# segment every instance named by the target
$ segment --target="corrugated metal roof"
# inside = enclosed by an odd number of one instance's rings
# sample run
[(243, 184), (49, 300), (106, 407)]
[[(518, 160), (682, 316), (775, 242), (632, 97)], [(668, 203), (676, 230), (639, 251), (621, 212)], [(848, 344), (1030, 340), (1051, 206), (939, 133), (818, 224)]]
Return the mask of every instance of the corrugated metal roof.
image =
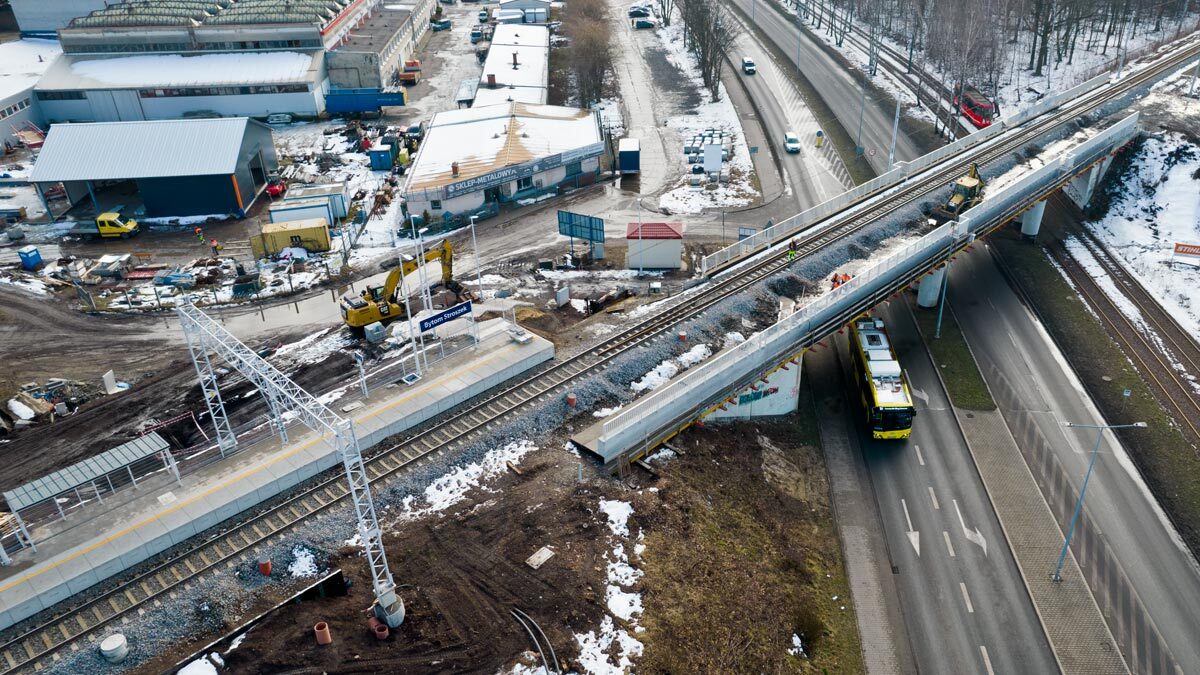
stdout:
[(114, 448), (4, 493), (4, 497), (10, 509), (18, 511), (53, 498), (58, 495), (102, 477), (109, 473), (169, 448), (168, 443), (155, 431)]
[(249, 119), (231, 118), (69, 124), (55, 124), (51, 128), (31, 174), (30, 182), (47, 182), (93, 180), (110, 180), (227, 174), (235, 173), (241, 144)]
[(628, 223), (626, 239), (683, 239), (683, 223), (649, 222), (647, 223)]

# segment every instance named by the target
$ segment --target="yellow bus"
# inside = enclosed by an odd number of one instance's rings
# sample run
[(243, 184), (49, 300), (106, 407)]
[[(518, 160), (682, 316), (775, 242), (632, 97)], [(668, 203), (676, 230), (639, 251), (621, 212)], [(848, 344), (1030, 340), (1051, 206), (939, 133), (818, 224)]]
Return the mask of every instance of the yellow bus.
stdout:
[(882, 320), (865, 315), (854, 320), (850, 327), (850, 348), (855, 378), (866, 415), (866, 420), (874, 439), (904, 439), (910, 436), (915, 410), (905, 375), (896, 358)]

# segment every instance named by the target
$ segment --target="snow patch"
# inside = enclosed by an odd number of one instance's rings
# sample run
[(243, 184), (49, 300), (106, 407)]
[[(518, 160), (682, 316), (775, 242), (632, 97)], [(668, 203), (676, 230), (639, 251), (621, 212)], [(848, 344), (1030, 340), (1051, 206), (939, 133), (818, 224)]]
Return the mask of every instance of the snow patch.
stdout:
[(685, 370), (709, 358), (712, 353), (711, 348), (704, 344), (699, 344), (678, 357), (665, 360), (638, 380), (631, 383), (630, 388), (635, 392), (640, 392), (657, 389), (666, 383), (682, 370)]
[(22, 420), (32, 420), (36, 415), (35, 411), (17, 399), (10, 399), (8, 402), (8, 407), (9, 411)]
[(619, 411), (624, 406), (620, 405), (603, 408), (593, 412), (593, 417), (602, 418), (608, 417)]
[(600, 510), (607, 515), (609, 528), (615, 536), (621, 537), (625, 537), (629, 536), (628, 521), (633, 512), (632, 504), (628, 502), (617, 500), (602, 500), (600, 503)]
[(403, 511), (399, 517), (400, 523), (413, 521), (425, 516), (443, 511), (465, 499), (467, 494), (472, 488), (480, 487), (483, 481), (494, 477), (505, 471), (509, 462), (516, 464), (527, 454), (538, 448), (527, 440), (520, 440), (508, 444), (501, 448), (489, 450), (480, 461), (455, 468), (448, 473), (440, 477), (427, 487), (419, 503), (417, 497), (411, 495), (402, 500)]
[(292, 550), (293, 560), (288, 567), (289, 574), (293, 578), (304, 578), (317, 576), (319, 572), (316, 562), (315, 555), (311, 550), (301, 545), (296, 545)]

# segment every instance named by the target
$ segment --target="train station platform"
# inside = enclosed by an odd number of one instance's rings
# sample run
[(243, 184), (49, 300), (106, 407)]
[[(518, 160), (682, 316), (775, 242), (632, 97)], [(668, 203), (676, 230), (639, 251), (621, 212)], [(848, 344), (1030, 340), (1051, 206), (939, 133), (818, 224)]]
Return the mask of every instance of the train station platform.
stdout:
[[(135, 486), (88, 508), (88, 519), (78, 515), (32, 528), (37, 552), (26, 549), (13, 556), (14, 565), (0, 568), (0, 629), (4, 629), (133, 566), (320, 473), (341, 464), (333, 446), (300, 424), (291, 424), (288, 444), (272, 434), (226, 458), (200, 467), (177, 482), (171, 477), (141, 481)], [(553, 358), (555, 351), (551, 342), (529, 333), (520, 343), (509, 334), (510, 324), (499, 319), (479, 324), (479, 344), (431, 365), (420, 380), (410, 385), (401, 383), (375, 388), (359, 407), (343, 415), (353, 419), (363, 453), (386, 439), (418, 425)], [(350, 393), (357, 391), (355, 373), (347, 372)], [(333, 405), (340, 410), (349, 399), (343, 398)]]

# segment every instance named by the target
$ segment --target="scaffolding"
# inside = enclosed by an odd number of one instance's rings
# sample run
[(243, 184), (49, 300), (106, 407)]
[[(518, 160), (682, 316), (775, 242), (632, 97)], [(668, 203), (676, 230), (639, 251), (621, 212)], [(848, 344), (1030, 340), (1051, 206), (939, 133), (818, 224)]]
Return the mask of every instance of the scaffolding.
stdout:
[(209, 353), (219, 357), (258, 387), (266, 398), (280, 436), (286, 441), (286, 415), (290, 414), (333, 444), (343, 464), (356, 517), (358, 534), (363, 544), (371, 571), (376, 599), (375, 614), (393, 628), (399, 626), (404, 617), (404, 607), (395, 590), (396, 586), (388, 565), (367, 475), (352, 422), (339, 416), (236, 338), (184, 297), (175, 308), (213, 420), (222, 454), (236, 446), (236, 439), (230, 427)]

